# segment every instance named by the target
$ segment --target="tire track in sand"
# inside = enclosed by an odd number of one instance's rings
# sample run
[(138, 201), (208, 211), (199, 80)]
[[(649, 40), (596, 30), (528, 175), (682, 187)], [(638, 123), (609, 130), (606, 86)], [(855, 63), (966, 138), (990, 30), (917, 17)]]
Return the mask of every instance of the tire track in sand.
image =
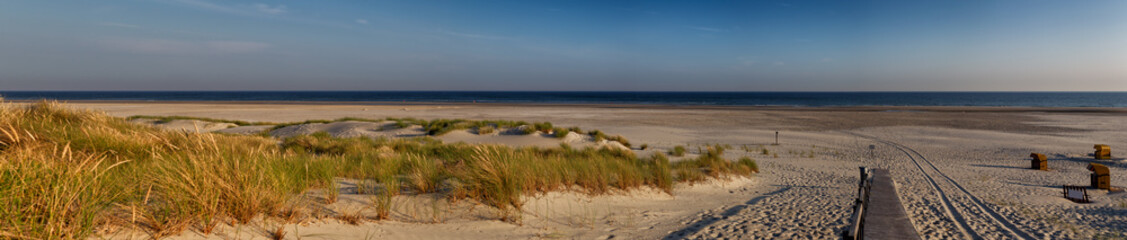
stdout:
[[(969, 203), (960, 201), (960, 205), (968, 206), (976, 208), (986, 213), (986, 218), (995, 223), (1001, 229), (1012, 237), (1018, 239), (1035, 239), (1029, 234), (1023, 231), (1006, 218), (984, 204), (978, 197), (971, 193), (964, 187), (955, 180), (938, 169), (935, 164), (917, 151), (909, 147), (899, 143), (870, 136), (849, 132), (846, 133), (878, 142), (885, 145), (891, 146), (903, 153), (910, 159), (936, 192), (943, 203), (945, 214), (956, 222), (959, 229), (964, 235), (972, 239), (984, 239), (981, 235), (968, 225), (969, 223), (963, 214), (955, 207), (951, 197), (938, 183), (935, 178), (925, 169), (930, 169), (957, 190), (957, 192), (961, 192), (970, 199)], [(920, 163), (921, 162), (926, 163), (927, 167)]]

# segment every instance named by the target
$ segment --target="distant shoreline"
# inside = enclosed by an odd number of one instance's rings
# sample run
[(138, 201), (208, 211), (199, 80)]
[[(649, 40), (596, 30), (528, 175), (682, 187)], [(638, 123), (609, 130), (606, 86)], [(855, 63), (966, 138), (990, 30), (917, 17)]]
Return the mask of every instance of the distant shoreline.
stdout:
[(420, 92), (207, 92), (200, 91), (172, 92), (8, 92), (0, 91), (0, 95), (9, 100), (52, 99), (74, 101), (147, 101), (267, 103), (277, 103), (379, 105), (449, 105), (478, 104), (536, 106), (624, 106), (635, 107), (720, 108), (791, 109), (795, 107), (829, 108), (850, 107), (912, 108), (921, 107), (989, 107), (1012, 108), (1034, 107), (1059, 108), (1127, 108), (1127, 92), (1078, 93), (1074, 92), (470, 92), (450, 91)]
[[(461, 102), (405, 102), (383, 101), (203, 101), (197, 100), (187, 101), (165, 100), (57, 100), (68, 103), (99, 104), (205, 104), (228, 105), (328, 105), (351, 106), (468, 106), (491, 107), (572, 107), (642, 109), (682, 109), (705, 110), (763, 110), (786, 111), (832, 111), (855, 112), (894, 111), (960, 112), (1011, 112), (1016, 113), (1027, 112), (1070, 113), (1127, 113), (1127, 107), (1045, 107), (1023, 106), (744, 106), (722, 105), (682, 105), (660, 104), (630, 104), (608, 103), (483, 103)], [(15, 103), (34, 103), (42, 100), (22, 100), (6, 100)]]

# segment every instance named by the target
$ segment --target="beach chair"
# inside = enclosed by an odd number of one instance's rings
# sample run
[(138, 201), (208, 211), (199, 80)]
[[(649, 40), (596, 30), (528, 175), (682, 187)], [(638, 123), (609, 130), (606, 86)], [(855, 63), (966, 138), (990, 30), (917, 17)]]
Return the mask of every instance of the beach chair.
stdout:
[(1095, 144), (1094, 147), (1095, 151), (1094, 155), (1094, 159), (1101, 160), (1111, 159), (1110, 147), (1108, 145), (1100, 144)]
[(1038, 153), (1031, 153), (1030, 156), (1032, 160), (1031, 161), (1031, 169), (1043, 170), (1044, 171), (1048, 170), (1047, 165), (1047, 159), (1045, 155)]
[(1090, 203), (1089, 195), (1086, 190), (1086, 187), (1082, 186), (1076, 186), (1064, 185), (1063, 188), (1063, 193), (1065, 198), (1073, 201), (1079, 203)]
[(1110, 173), (1108, 167), (1101, 164), (1093, 163), (1089, 163), (1088, 170), (1094, 172), (1090, 174), (1091, 180), (1091, 186), (1094, 188), (1101, 189), (1110, 190)]

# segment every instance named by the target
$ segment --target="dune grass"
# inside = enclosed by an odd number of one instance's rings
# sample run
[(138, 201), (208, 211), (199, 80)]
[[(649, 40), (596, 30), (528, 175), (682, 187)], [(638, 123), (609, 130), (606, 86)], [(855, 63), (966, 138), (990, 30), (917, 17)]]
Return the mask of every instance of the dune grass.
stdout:
[(631, 147), (631, 143), (624, 137), (620, 135), (615, 135), (617, 136), (604, 137), (609, 141), (616, 141), (627, 147)]
[(725, 178), (731, 176), (745, 176), (759, 172), (757, 164), (754, 160), (748, 157), (743, 157), (738, 161), (734, 162), (723, 159), (722, 156), (726, 148), (719, 145), (708, 146), (697, 158), (686, 161), (681, 161), (674, 163), (672, 167), (677, 171), (678, 181), (695, 182), (705, 180), (710, 177), (713, 178)]
[(331, 166), (308, 155), (282, 154), (271, 139), (254, 136), (230, 136), (214, 134), (193, 134), (160, 130), (93, 112), (67, 109), (56, 103), (43, 102), (24, 108), (15, 108), (5, 103), (0, 113), (0, 176), (0, 207), (4, 213), (0, 214), (0, 232), (11, 238), (52, 239), (84, 238), (93, 234), (97, 226), (108, 224), (123, 224), (137, 226), (157, 237), (190, 229), (207, 232), (221, 222), (232, 220), (245, 222), (264, 213), (269, 214), (279, 210), (284, 203), (308, 188), (330, 180), (331, 175), (319, 175), (319, 170)]
[(561, 128), (557, 127), (552, 130), (553, 136), (553, 137), (558, 138), (564, 138), (571, 133), (571, 130), (569, 129)]
[[(292, 126), (307, 124), (323, 124), (347, 121), (366, 122), (378, 123), (387, 121), (394, 122), (395, 128), (405, 128), (414, 125), (421, 125), (427, 136), (439, 136), (457, 130), (473, 129), (479, 134), (489, 134), (499, 129), (505, 128), (516, 129), (521, 133), (526, 135), (541, 132), (560, 138), (566, 137), (571, 132), (585, 134), (580, 128), (576, 127), (567, 128), (555, 127), (549, 122), (542, 122), (530, 123), (523, 121), (491, 120), (439, 119), (429, 121), (415, 118), (396, 118), (390, 117), (383, 119), (376, 119), (352, 117), (347, 117), (330, 120), (321, 119), (282, 123), (264, 122), (255, 122), (184, 116), (165, 116), (135, 115), (127, 118), (127, 120), (140, 119), (153, 119), (159, 122), (169, 122), (175, 120), (195, 120), (220, 123), (231, 123), (239, 126), (262, 125), (274, 125), (268, 131), (264, 131), (261, 136), (269, 136), (270, 131)], [(593, 130), (587, 133), (597, 141), (607, 140), (619, 142), (627, 147), (631, 147), (630, 143), (624, 136), (609, 136), (599, 130)]]
[(607, 140), (607, 135), (604, 133), (598, 130), (592, 130), (586, 133), (593, 138), (597, 143), (598, 141)]
[(494, 127), (490, 126), (482, 126), (476, 128), (476, 133), (479, 135), (483, 135), (490, 134), (496, 131), (496, 130)]
[[(523, 196), (566, 190), (598, 195), (650, 186), (670, 193), (676, 181), (690, 181), (750, 174), (758, 170), (750, 159), (733, 162), (721, 159), (723, 149), (712, 150), (698, 158), (672, 163), (662, 154), (639, 158), (629, 151), (591, 148), (516, 148), (490, 145), (444, 144), (428, 138), (408, 139), (337, 138), (321, 133), (278, 140), (262, 136), (242, 136), (166, 131), (95, 112), (69, 109), (57, 103), (43, 102), (26, 107), (0, 104), (0, 187), (0, 226), (0, 238), (35, 239), (75, 239), (96, 236), (104, 227), (115, 226), (144, 230), (156, 238), (188, 230), (209, 234), (219, 225), (248, 223), (257, 218), (274, 218), (289, 222), (304, 205), (317, 203), (297, 200), (312, 189), (335, 188), (333, 178), (340, 177), (372, 182), (378, 212), (386, 213), (394, 207), (389, 199), (400, 194), (441, 193), (450, 200), (471, 200), (496, 208), (500, 219), (519, 221)], [(498, 122), (476, 121), (471, 126), (516, 125), (521, 122)], [(434, 124), (438, 129), (460, 127), (464, 120)], [(331, 190), (326, 193), (326, 201), (338, 194)]]
[(685, 147), (681, 145), (677, 145), (670, 151), (670, 155), (679, 157), (684, 156), (684, 155), (686, 151)]

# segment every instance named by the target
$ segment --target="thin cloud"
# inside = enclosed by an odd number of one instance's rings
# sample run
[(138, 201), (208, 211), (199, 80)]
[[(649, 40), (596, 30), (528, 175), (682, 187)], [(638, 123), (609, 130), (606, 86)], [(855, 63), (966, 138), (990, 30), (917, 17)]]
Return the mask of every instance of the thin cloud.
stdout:
[(639, 9), (631, 8), (619, 8), (624, 11), (631, 12), (642, 13), (650, 15), (659, 15), (662, 13), (661, 12), (650, 10)]
[(203, 0), (164, 0), (167, 2), (185, 6), (187, 6), (210, 11), (237, 15), (252, 16), (260, 16), (279, 15), (287, 13), (289, 9), (284, 5), (278, 5), (274, 6), (266, 4), (260, 3), (249, 5), (229, 5), (219, 4)]
[(472, 33), (466, 33), (450, 31), (443, 31), (444, 34), (465, 38), (477, 39), (492, 40), (513, 40), (514, 38), (509, 37), (489, 35)]
[(96, 24), (99, 26), (108, 27), (129, 28), (138, 29), (136, 28), (141, 28), (140, 26), (129, 24), (120, 23), (112, 22), (101, 22)]
[(235, 8), (221, 5), (205, 1), (199, 0), (170, 0), (173, 2), (180, 4), (213, 11), (220, 12), (239, 14), (243, 14), (246, 13)]
[(205, 47), (205, 50), (212, 50), (219, 53), (249, 53), (262, 51), (270, 47), (270, 44), (260, 42), (244, 41), (208, 41), (203, 43)]
[(265, 4), (260, 3), (258, 4), (254, 4), (253, 6), (256, 10), (260, 12), (274, 15), (283, 14), (287, 12), (287, 7), (284, 5), (272, 6)]
[(368, 25), (369, 23), (369, 21), (365, 19), (355, 19), (355, 22), (359, 24)]
[(148, 54), (173, 55), (195, 55), (218, 54), (239, 54), (259, 52), (271, 47), (273, 45), (267, 43), (248, 41), (189, 41), (165, 39), (147, 39), (125, 38), (108, 38), (97, 41), (97, 44), (103, 48), (109, 50)]
[(757, 60), (755, 56), (751, 56), (749, 57), (739, 57), (738, 56), (737, 61), (739, 65), (747, 67), (748, 66), (752, 66), (760, 64), (761, 62)]
[(695, 26), (691, 26), (688, 28), (701, 31), (714, 32), (726, 32), (729, 30), (724, 29), (708, 27)]

